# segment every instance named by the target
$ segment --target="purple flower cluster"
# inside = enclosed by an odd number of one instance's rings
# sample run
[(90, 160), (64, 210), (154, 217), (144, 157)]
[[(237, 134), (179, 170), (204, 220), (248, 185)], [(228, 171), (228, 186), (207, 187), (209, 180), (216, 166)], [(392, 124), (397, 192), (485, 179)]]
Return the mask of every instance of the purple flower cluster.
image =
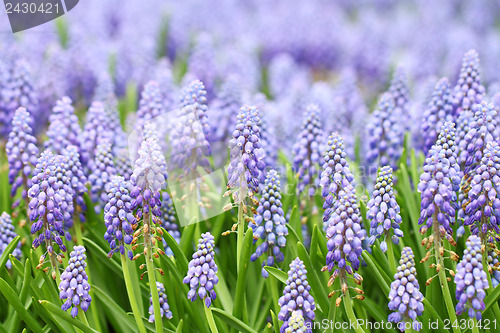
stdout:
[(471, 175), (471, 179), (467, 195), (468, 199), (465, 211), (466, 217), (464, 221), (464, 225), (471, 225), (471, 231), (474, 235), (485, 234), (490, 230), (500, 234), (499, 222), (500, 224), (500, 199), (498, 194), (500, 191), (500, 148), (497, 142), (493, 141), (488, 143), (481, 160), (478, 166)]
[(461, 174), (465, 168), (465, 164), (468, 157), (467, 144), (465, 138), (469, 131), (471, 125), (474, 119), (474, 114), (471, 110), (467, 109), (462, 111), (458, 116), (456, 122), (457, 126), (456, 135), (456, 144), (458, 147), (459, 152), (458, 153), (458, 162), (460, 166)]
[(486, 273), (483, 268), (482, 263), (481, 240), (477, 235), (471, 235), (467, 241), (462, 260), (458, 263), (454, 280), (456, 287), (456, 298), (459, 302), (456, 306), (456, 311), (457, 315), (462, 314), (468, 307), (468, 314), (470, 318), (483, 319), (481, 314), (485, 307), (484, 299), (486, 295), (485, 290), (489, 288), (489, 285)]
[(36, 143), (36, 139), (32, 134), (30, 113), (23, 107), (19, 107), (15, 112), (12, 121), (12, 129), (9, 135), (9, 139), (5, 147), (9, 166), (9, 182), (12, 186), (11, 191), (11, 196), (14, 197), (17, 191), (21, 186), (24, 187), (22, 197), (25, 198), (27, 190), (31, 184), (32, 167), (36, 165), (38, 150)]
[[(162, 215), (161, 219), (162, 223), (162, 227), (175, 239), (177, 243), (180, 243), (181, 236), (177, 222), (176, 214), (172, 199), (170, 195), (166, 191), (162, 193), (162, 200), (161, 209)], [(172, 250), (165, 244), (165, 251), (167, 255), (173, 255)]]
[(70, 145), (65, 148), (62, 153), (66, 158), (66, 164), (67, 168), (66, 170), (73, 192), (73, 204), (76, 214), (79, 214), (79, 218), (81, 222), (85, 222), (85, 212), (87, 208), (84, 199), (83, 195), (87, 192), (87, 178), (84, 173), (83, 168), (80, 162), (80, 156), (78, 152), (78, 148), (74, 145)]
[(334, 204), (334, 209), (329, 220), (327, 222), (327, 227), (326, 232), (328, 252), (326, 256), (326, 263), (328, 271), (332, 271), (337, 264), (337, 268), (333, 274), (338, 275), (341, 270), (346, 270), (348, 274), (352, 274), (359, 269), (362, 247), (362, 242), (365, 238), (367, 232), (363, 229), (361, 216), (358, 205), (354, 187), (350, 185), (340, 191), (337, 199)]
[(90, 306), (91, 300), (91, 296), (89, 295), (90, 287), (85, 269), (87, 265), (86, 260), (86, 249), (80, 245), (76, 245), (70, 255), (68, 265), (65, 270), (61, 275), (61, 281), (59, 285), (60, 294), (59, 295), (60, 299), (66, 300), (62, 306), (61, 305), (62, 310), (66, 311), (71, 308), (71, 315), (74, 319), (78, 314), (78, 308), (86, 312)]
[(425, 155), (428, 152), (434, 144), (438, 137), (439, 132), (445, 121), (452, 121), (452, 115), (453, 107), (450, 92), (450, 85), (448, 79), (444, 77), (439, 80), (435, 86), (432, 96), (424, 112), (422, 119), (421, 128), (422, 136), (424, 139), (424, 144), (423, 151)]
[[(68, 159), (65, 155), (55, 155), (55, 174), (57, 186), (59, 190), (59, 194), (62, 199), (60, 206), (64, 221), (64, 227), (66, 230), (70, 229), (73, 225), (73, 218), (74, 208), (73, 204), (74, 192), (72, 186), (71, 187), (72, 172), (69, 170)], [(69, 232), (66, 232), (66, 236), (68, 240), (71, 240), (71, 236)]]
[(137, 128), (141, 130), (145, 124), (165, 113), (163, 101), (158, 83), (154, 81), (149, 81), (145, 86), (141, 94), (141, 98), (139, 104), (139, 108), (137, 112)]
[[(202, 81), (198, 80), (194, 80), (186, 87), (181, 91), (181, 99), (180, 104), (181, 108), (186, 108), (190, 110), (188, 111), (193, 113), (197, 119), (192, 120), (194, 121), (200, 121), (201, 129), (207, 140), (211, 140), (210, 139), (212, 135), (212, 130), (210, 127), (207, 116), (207, 92), (204, 85)], [(188, 108), (190, 105), (193, 109)]]
[(313, 331), (309, 329), (305, 326), (304, 319), (304, 318), (300, 311), (293, 311), (288, 321), (288, 325), (286, 329), (285, 328), (284, 333), (308, 333)]
[(95, 208), (96, 214), (100, 212), (102, 207), (107, 201), (108, 197), (107, 196), (105, 187), (109, 182), (112, 176), (116, 174), (116, 170), (114, 164), (111, 144), (109, 140), (102, 140), (97, 146), (94, 159), (91, 162), (89, 166), (91, 172), (88, 179), (91, 187), (90, 189), (90, 193), (92, 200), (95, 204)]
[(419, 285), (416, 276), (416, 271), (413, 250), (406, 246), (402, 251), (397, 271), (394, 276), (394, 280), (391, 284), (391, 289), (389, 295), (389, 300), (388, 308), (394, 312), (389, 315), (388, 321), (397, 323), (397, 326), (402, 332), (405, 331), (405, 322), (411, 321), (413, 330), (420, 331), (422, 325), (415, 319), (422, 314), (424, 309), (423, 302), (423, 296), (419, 289)]
[(256, 251), (251, 257), (251, 261), (257, 260), (262, 254), (267, 253), (267, 257), (262, 264), (262, 276), (266, 279), (269, 275), (263, 266), (274, 266), (274, 261), (281, 262), (284, 260), (284, 253), (280, 250), (286, 246), (286, 238), (288, 231), (281, 200), (281, 193), (280, 178), (278, 174), (275, 170), (269, 170), (266, 176), (264, 188), (254, 221), (249, 224), (254, 232), (254, 244), (259, 238), (264, 241), (257, 247)]
[[(285, 323), (280, 327), (280, 332), (288, 332), (287, 329), (294, 326), (293, 314), (300, 315), (302, 318), (302, 325), (311, 326), (312, 322), (315, 318), (315, 306), (314, 299), (310, 293), (311, 286), (309, 284), (307, 280), (307, 271), (303, 262), (298, 257), (290, 263), (290, 268), (283, 293), (278, 302), (281, 308), (277, 318)], [(312, 329), (304, 330), (304, 332), (312, 333)]]
[(182, 283), (189, 284), (190, 288), (187, 297), (193, 302), (199, 297), (203, 300), (207, 308), (211, 306), (212, 301), (216, 299), (216, 295), (214, 287), (218, 282), (218, 278), (217, 274), (218, 268), (214, 260), (215, 250), (214, 237), (208, 232), (203, 234), (202, 234), (197, 246), (197, 251), (192, 255), (192, 259), (189, 263), (187, 274)]
[(407, 75), (405, 69), (400, 65), (395, 71), (390, 85), (388, 91), (392, 96), (394, 100), (395, 107), (394, 114), (395, 112), (395, 117), (401, 121), (402, 125), (407, 132), (410, 128), (410, 121), (408, 121), (410, 118), (410, 108), (409, 104), (410, 94), (408, 84), (408, 80)]
[(457, 206), (456, 192), (458, 188), (460, 180), (459, 175), (459, 167), (457, 163), (457, 148), (455, 144), (455, 132), (453, 123), (448, 122), (444, 124), (435, 145), (430, 150), (424, 164), (423, 169), (418, 186), (418, 190), (421, 194), (421, 212), (419, 220), (419, 224), (424, 224), (421, 228), (422, 233), (433, 226), (434, 218), (436, 218), (439, 224), (450, 234), (452, 233), (451, 225), (455, 220), (455, 214)]
[(294, 157), (293, 162), (293, 167), (297, 172), (299, 179), (298, 190), (301, 194), (307, 187), (309, 196), (313, 195), (319, 184), (319, 171), (321, 167), (321, 162), (323, 134), (319, 118), (320, 112), (318, 106), (314, 104), (310, 104), (307, 108), (301, 131), (297, 141), (293, 148)]
[(260, 121), (258, 109), (253, 106), (243, 106), (238, 114), (236, 128), (232, 134), (233, 138), (229, 142), (230, 157), (231, 161), (228, 167), (228, 188), (235, 190), (233, 194), (235, 201), (243, 200), (247, 195), (251, 197), (254, 194), (259, 192), (259, 181), (262, 177), (265, 166), (263, 159), (264, 153), (261, 147), (260, 138), (260, 129), (258, 125)]
[(334, 210), (334, 204), (339, 197), (340, 191), (345, 190), (348, 186), (354, 182), (354, 177), (351, 172), (348, 164), (346, 160), (346, 154), (344, 150), (343, 140), (338, 133), (334, 132), (328, 138), (326, 150), (324, 157), (323, 170), (321, 174), (320, 183), (322, 190), (322, 195), (325, 200), (323, 206), (325, 210), (323, 218), (323, 223), (326, 223), (330, 218)]
[[(6, 212), (2, 212), (0, 216), (0, 256), (2, 255), (6, 248), (12, 241), (17, 236), (14, 225), (12, 224), (12, 220), (10, 215)], [(21, 242), (20, 241), (12, 252), (12, 255), (20, 261), (22, 254), (21, 249)], [(9, 258), (6, 263), (6, 268), (11, 270), (12, 264)]]
[(470, 50), (463, 56), (462, 65), (458, 81), (453, 91), (453, 116), (456, 118), (464, 111), (472, 108), (473, 105), (482, 101), (485, 93), (485, 88), (481, 85), (479, 55), (475, 50)]
[(45, 141), (44, 146), (46, 149), (50, 149), (56, 154), (62, 154), (63, 151), (67, 146), (72, 145), (79, 147), (79, 137), (81, 134), (81, 130), (78, 118), (74, 113), (74, 109), (72, 105), (72, 100), (68, 97), (65, 96), (58, 100), (52, 110), (52, 113), (49, 118), (49, 126), (47, 132), (48, 139)]
[(215, 119), (217, 126), (214, 126), (214, 135), (213, 139), (224, 142), (228, 141), (231, 136), (231, 130), (235, 127), (235, 123), (241, 104), (242, 92), (238, 83), (234, 78), (230, 77), (224, 81), (221, 86), (220, 91), (217, 95), (217, 99), (211, 104), (211, 110), (213, 109), (216, 115)]
[[(159, 298), (160, 306), (161, 317), (164, 317), (168, 319), (171, 319), (173, 315), (171, 311), (170, 310), (169, 305), (167, 301), (167, 296), (165, 292), (165, 288), (163, 284), (160, 282), (156, 282), (158, 293)], [(154, 310), (152, 297), (150, 297), (149, 315), (149, 322), (154, 322)]]
[(98, 146), (104, 139), (112, 143), (113, 133), (109, 126), (110, 123), (103, 103), (96, 101), (90, 106), (86, 115), (86, 123), (80, 137), (80, 151), (82, 164), (87, 168), (89, 167), (89, 163), (94, 160), (95, 154)]
[(388, 166), (385, 166), (380, 169), (372, 196), (367, 205), (367, 219), (370, 220), (370, 243), (373, 244), (376, 238), (383, 237), (380, 247), (383, 252), (387, 252), (387, 246), (386, 239), (391, 229), (393, 230), (392, 241), (395, 245), (399, 243), (399, 238), (403, 236), (403, 232), (400, 228), (400, 224), (402, 221), (400, 214), (400, 208), (396, 200), (393, 190), (393, 183), (392, 168)]
[[(106, 227), (106, 231), (104, 235), (105, 240), (108, 241), (111, 250), (108, 254), (109, 258), (115, 253), (125, 254), (125, 245), (130, 245), (133, 238), (132, 236), (133, 232), (132, 225), (136, 224), (137, 222), (133, 214), (132, 205), (132, 199), (130, 196), (131, 184), (122, 177), (118, 176), (112, 176), (107, 186), (108, 200), (104, 208), (104, 220)], [(130, 250), (128, 253), (129, 258), (134, 257)]]
[(402, 128), (399, 122), (399, 118), (394, 99), (391, 93), (384, 93), (380, 98), (376, 109), (373, 113), (370, 121), (367, 126), (369, 141), (369, 148), (366, 159), (368, 164), (377, 166), (382, 165), (389, 165), (395, 170), (398, 166), (397, 164), (402, 153), (404, 137)]
[(64, 200), (60, 193), (59, 184), (56, 177), (56, 157), (49, 151), (44, 151), (40, 156), (37, 163), (32, 180), (32, 185), (27, 194), (31, 199), (29, 203), (30, 212), (29, 215), (30, 219), (33, 223), (31, 229), (32, 235), (42, 230), (39, 236), (34, 239), (32, 247), (37, 248), (41, 243), (46, 242), (48, 254), (53, 254), (53, 240), (58, 246), (61, 251), (66, 252), (66, 248), (60, 236), (64, 236), (63, 224), (64, 222), (63, 210)]

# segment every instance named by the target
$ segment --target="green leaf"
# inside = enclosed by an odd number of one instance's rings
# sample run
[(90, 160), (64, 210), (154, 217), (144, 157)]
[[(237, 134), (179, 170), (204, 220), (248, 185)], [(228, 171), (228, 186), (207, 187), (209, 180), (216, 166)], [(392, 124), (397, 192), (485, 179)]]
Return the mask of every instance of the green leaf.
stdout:
[(7, 262), (9, 258), (9, 256), (16, 247), (19, 242), (20, 238), (20, 236), (18, 236), (14, 238), (5, 249), (0, 257), (0, 269), (4, 269)]
[(283, 283), (286, 283), (286, 281), (288, 278), (288, 277), (287, 273), (286, 273), (281, 270), (274, 267), (266, 266), (265, 265), (264, 269), (276, 278)]
[(273, 324), (274, 331), (275, 333), (279, 333), (280, 331), (280, 327), (279, 322), (276, 315), (275, 314), (271, 309), (270, 311), (271, 315)]
[(243, 322), (232, 315), (220, 309), (216, 308), (212, 308), (211, 311), (218, 317), (232, 327), (236, 328), (239, 332), (250, 333), (257, 333), (257, 331), (256, 331)]
[[(42, 330), (42, 328), (38, 322), (34, 318), (25, 308), (19, 297), (18, 293), (11, 288), (6, 281), (0, 278), (0, 292), (2, 293), (9, 303), (19, 315), (24, 322), (35, 332), (38, 332)], [(13, 241), (17, 242), (19, 237), (16, 237)], [(9, 246), (13, 244), (11, 242)]]
[(85, 333), (89, 332), (90, 333), (97, 333), (99, 332), (87, 326), (80, 321), (75, 318), (74, 318), (68, 313), (64, 311), (59, 307), (48, 301), (44, 300), (39, 300), (40, 304), (48, 310), (57, 316), (74, 326), (75, 326), (81, 330)]
[(176, 333), (182, 333), (183, 325), (183, 320), (182, 318), (179, 322), (178, 327), (177, 325)]
[(302, 232), (298, 233), (296, 231), (301, 229), (300, 212), (297, 206), (295, 205), (292, 210), (291, 215), (290, 213), (289, 225), (293, 227), (294, 232), (298, 239), (298, 241), (303, 242)]
[(371, 257), (366, 251), (362, 251), (362, 256), (365, 261), (369, 267), (370, 271), (380, 287), (382, 288), (382, 292), (386, 295), (388, 295), (390, 288), (388, 283), (385, 277), (384, 278), (385, 272), (381, 271), (371, 258)]
[(185, 255), (180, 246), (170, 234), (171, 233), (167, 232), (164, 228), (162, 228), (163, 234), (164, 232), (163, 237), (173, 253), (178, 267), (182, 272), (187, 272), (188, 266), (188, 261)]
[(95, 292), (95, 295), (101, 300), (103, 304), (106, 304), (107, 310), (109, 310), (113, 316), (118, 322), (122, 323), (128, 327), (129, 331), (136, 331), (136, 324), (117, 303), (102, 290), (96, 286), (92, 286)]
[(485, 310), (482, 312), (486, 312), (493, 304), (497, 302), (500, 297), (500, 287), (498, 286), (495, 288), (494, 288), (492, 292), (488, 294), (486, 298), (485, 299)]
[(237, 318), (242, 319), (244, 303), (244, 298), (245, 290), (247, 279), (247, 275), (248, 267), (250, 262), (250, 258), (253, 246), (253, 230), (250, 228), (248, 228), (245, 234), (239, 265), (236, 287), (236, 291), (233, 309), (233, 315)]

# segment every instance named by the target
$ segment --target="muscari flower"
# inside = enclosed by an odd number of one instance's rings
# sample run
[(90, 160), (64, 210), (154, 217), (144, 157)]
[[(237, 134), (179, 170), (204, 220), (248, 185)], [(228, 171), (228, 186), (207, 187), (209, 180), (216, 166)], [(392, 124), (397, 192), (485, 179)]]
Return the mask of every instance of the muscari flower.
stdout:
[(55, 158), (55, 174), (57, 185), (59, 189), (59, 195), (62, 200), (60, 206), (64, 221), (64, 227), (66, 231), (66, 238), (71, 241), (71, 235), (68, 231), (73, 225), (73, 218), (74, 208), (73, 204), (74, 192), (71, 182), (72, 178), (73, 178), (71, 170), (69, 169), (68, 158), (64, 155), (56, 155)]
[(492, 268), (491, 276), (491, 280), (493, 288), (496, 288), (500, 283), (500, 271), (498, 268), (500, 265), (497, 252), (493, 250), (489, 250), (487, 256), (487, 260), (488, 266), (491, 266)]
[(437, 139), (440, 130), (444, 122), (452, 120), (452, 113), (453, 109), (450, 92), (450, 87), (448, 79), (444, 77), (439, 80), (436, 84), (433, 92), (432, 97), (427, 106), (422, 117), (421, 130), (424, 141), (423, 151), (425, 155), (431, 148)]
[[(12, 241), (17, 236), (14, 225), (12, 224), (12, 220), (10, 215), (6, 212), (2, 212), (0, 216), (0, 256), (2, 255), (6, 248)], [(18, 242), (17, 246), (13, 249), (12, 255), (19, 260), (22, 256), (21, 247), (21, 242)], [(6, 263), (6, 268), (11, 270), (12, 264), (9, 258)]]
[(137, 112), (137, 128), (142, 129), (145, 124), (165, 113), (165, 111), (160, 90), (158, 83), (154, 81), (149, 81), (145, 86), (141, 94), (141, 98), (139, 102), (139, 108)]
[(95, 204), (95, 209), (96, 213), (99, 213), (102, 207), (108, 200), (105, 188), (112, 176), (116, 174), (116, 170), (114, 164), (111, 143), (107, 140), (103, 140), (98, 145), (96, 149), (94, 160), (89, 165), (89, 169), (92, 170), (88, 179), (91, 187), (90, 189), (90, 193), (92, 200)]
[(22, 198), (26, 198), (26, 190), (31, 186), (32, 167), (36, 166), (38, 151), (36, 144), (36, 139), (32, 134), (30, 113), (24, 107), (20, 107), (16, 111), (12, 120), (12, 129), (9, 135), (9, 139), (5, 147), (9, 166), (9, 175), (8, 173), (9, 182), (12, 186), (11, 191), (11, 196), (14, 197), (18, 189), (23, 186)]
[(199, 121), (202, 130), (205, 137), (209, 140), (212, 134), (212, 130), (210, 127), (207, 116), (207, 100), (205, 86), (202, 81), (198, 80), (194, 80), (187, 86), (182, 89), (181, 93), (181, 97), (180, 104), (181, 108), (186, 108), (191, 105), (193, 109), (188, 109), (189, 112), (194, 112), (197, 119), (194, 119), (194, 121)]
[[(104, 220), (106, 227), (106, 231), (104, 235), (105, 240), (109, 243), (111, 251), (107, 254), (109, 258), (115, 253), (120, 252), (123, 256), (125, 253), (125, 245), (131, 245), (133, 230), (132, 225), (136, 224), (137, 222), (133, 214), (132, 205), (132, 199), (130, 196), (131, 184), (122, 177), (118, 176), (112, 176), (107, 187), (107, 192), (108, 200), (104, 208)], [(128, 255), (130, 259), (133, 257), (132, 251), (128, 251)]]
[(87, 177), (86, 177), (80, 162), (80, 156), (78, 152), (78, 148), (73, 145), (69, 145), (64, 149), (62, 153), (66, 157), (67, 169), (67, 176), (70, 177), (70, 185), (73, 191), (73, 204), (75, 211), (78, 215), (81, 222), (85, 222), (85, 212), (87, 208), (84, 199), (84, 195), (87, 191)]
[(49, 117), (49, 126), (47, 132), (48, 139), (44, 143), (44, 147), (52, 150), (56, 154), (62, 154), (63, 151), (67, 146), (72, 145), (79, 147), (80, 143), (79, 138), (81, 131), (78, 118), (74, 113), (74, 109), (72, 105), (72, 100), (66, 96), (58, 100), (52, 110), (52, 113)]
[(474, 50), (470, 50), (463, 56), (462, 65), (458, 81), (453, 91), (453, 114), (455, 119), (464, 111), (472, 108), (473, 105), (482, 101), (485, 93), (485, 88), (481, 85), (480, 76), (479, 54)]
[(247, 195), (251, 197), (255, 194), (259, 192), (259, 181), (262, 177), (263, 171), (265, 164), (263, 160), (264, 154), (260, 141), (260, 129), (258, 125), (260, 121), (257, 108), (253, 106), (243, 106), (238, 114), (236, 127), (232, 134), (233, 138), (229, 141), (229, 146), (231, 162), (228, 167), (228, 182), (227, 187), (233, 191), (233, 198), (237, 201), (243, 200)]
[(266, 253), (267, 257), (263, 262), (261, 271), (263, 278), (270, 276), (263, 266), (274, 266), (274, 261), (281, 262), (284, 260), (284, 253), (280, 250), (286, 246), (286, 237), (288, 234), (288, 230), (285, 219), (281, 201), (281, 193), (280, 179), (278, 173), (274, 170), (268, 170), (261, 199), (254, 220), (250, 225), (254, 232), (254, 243), (256, 243), (258, 238), (264, 240), (257, 248), (255, 253), (251, 256), (250, 261), (256, 261), (262, 254)]
[(401, 125), (398, 121), (399, 117), (395, 110), (395, 106), (394, 97), (389, 93), (384, 93), (381, 97), (369, 123), (367, 126), (369, 141), (369, 148), (366, 160), (369, 165), (390, 165), (394, 170), (397, 169), (397, 164), (402, 153), (404, 136)]
[(340, 270), (344, 270), (349, 274), (354, 275), (355, 280), (360, 280), (359, 274), (353, 272), (358, 270), (360, 263), (360, 259), (362, 251), (362, 242), (365, 238), (366, 232), (361, 223), (361, 217), (353, 185), (349, 185), (340, 191), (338, 197), (334, 204), (334, 209), (327, 223), (326, 235), (328, 252), (326, 258), (326, 265), (324, 269), (331, 271), (337, 266), (332, 275), (336, 277), (340, 274)]
[(394, 99), (395, 109), (395, 117), (401, 121), (406, 132), (410, 129), (410, 112), (409, 104), (410, 94), (408, 84), (408, 80), (405, 69), (400, 65), (395, 71), (390, 85), (388, 91), (392, 95)]
[(28, 191), (28, 195), (31, 199), (29, 203), (30, 212), (29, 217), (32, 222), (31, 232), (33, 235), (42, 230), (39, 236), (34, 239), (32, 247), (37, 248), (41, 243), (45, 242), (48, 253), (52, 255), (53, 251), (53, 240), (58, 246), (61, 251), (66, 252), (66, 248), (60, 236), (64, 236), (63, 224), (64, 218), (62, 209), (63, 199), (59, 193), (59, 184), (56, 177), (56, 157), (49, 151), (44, 151), (38, 159), (32, 180), (32, 186)]
[(176, 100), (175, 98), (177, 91), (174, 81), (172, 70), (172, 66), (167, 58), (161, 58), (157, 63), (154, 72), (153, 79), (157, 82), (159, 87), (163, 105), (166, 111), (169, 111), (175, 108), (175, 104)]
[(340, 191), (344, 190), (348, 185), (354, 183), (354, 177), (351, 172), (348, 164), (346, 160), (346, 154), (344, 150), (343, 141), (341, 137), (338, 133), (334, 132), (328, 138), (326, 150), (324, 157), (323, 170), (321, 174), (320, 183), (322, 190), (322, 195), (325, 200), (323, 206), (324, 211), (323, 222), (325, 224), (329, 220), (334, 210), (334, 204), (339, 197)]
[(480, 163), (471, 175), (471, 180), (468, 187), (465, 211), (466, 216), (464, 221), (464, 225), (470, 225), (472, 234), (476, 235), (481, 234), (485, 234), (489, 231), (493, 231), (500, 234), (500, 229), (498, 225), (500, 221), (500, 199), (498, 194), (500, 191), (500, 148), (497, 142), (493, 141), (488, 143), (481, 160)]
[[(176, 214), (172, 199), (168, 192), (162, 192), (162, 202), (161, 209), (162, 215), (161, 219), (162, 223), (162, 227), (172, 236), (177, 243), (180, 243), (181, 236), (177, 222)], [(164, 242), (165, 248), (165, 253), (168, 255), (173, 255), (172, 250)]]
[[(297, 325), (297, 328), (301, 327), (304, 332), (310, 333), (313, 331), (310, 328), (315, 317), (315, 307), (314, 299), (310, 293), (311, 286), (309, 284), (307, 280), (307, 271), (303, 262), (298, 257), (291, 262), (288, 277), (285, 283), (286, 285), (283, 291), (283, 296), (281, 296), (278, 302), (281, 308), (277, 318), (285, 323), (280, 327), (280, 332), (289, 332), (289, 328)], [(297, 323), (297, 318), (294, 319), (294, 315), (302, 317), (302, 326)], [(309, 329), (305, 329), (304, 326), (309, 327)]]
[(469, 131), (471, 124), (474, 119), (474, 114), (471, 110), (467, 109), (462, 111), (458, 116), (456, 123), (456, 144), (459, 150), (458, 155), (458, 160), (462, 174), (465, 167), (465, 163), (468, 157), (467, 146), (467, 142), (465, 141), (465, 137)]
[(221, 86), (220, 91), (217, 95), (217, 99), (210, 105), (216, 115), (214, 124), (218, 126), (213, 126), (214, 130), (214, 135), (213, 139), (220, 141), (227, 142), (231, 136), (231, 132), (234, 127), (241, 104), (242, 93), (238, 82), (232, 77), (230, 77), (224, 81)]
[(214, 260), (214, 237), (209, 232), (202, 234), (197, 246), (197, 251), (192, 256), (192, 260), (189, 262), (187, 274), (182, 283), (189, 284), (190, 290), (187, 295), (187, 298), (194, 302), (199, 296), (204, 302), (207, 307), (210, 307), (212, 301), (216, 299), (216, 295), (214, 287), (218, 282), (218, 278), (217, 274), (218, 268)]
[(121, 148), (116, 150), (115, 159), (114, 161), (117, 174), (124, 177), (127, 180), (129, 180), (132, 173), (132, 167), (129, 155), (128, 149), (124, 148)]
[(471, 235), (467, 241), (462, 260), (457, 265), (454, 281), (456, 285), (456, 298), (459, 302), (456, 306), (456, 311), (457, 315), (462, 314), (468, 307), (468, 314), (470, 318), (482, 319), (482, 313), (485, 309), (484, 299), (486, 295), (485, 290), (489, 288), (486, 272), (483, 270), (482, 260), (481, 241), (479, 237), (475, 235)]
[(424, 309), (423, 302), (423, 296), (419, 289), (419, 285), (416, 276), (416, 271), (413, 250), (406, 246), (402, 251), (397, 271), (394, 276), (394, 280), (391, 284), (391, 289), (389, 295), (389, 301), (388, 306), (390, 310), (394, 311), (388, 316), (388, 321), (397, 323), (397, 327), (403, 332), (405, 331), (405, 322), (412, 322), (413, 330), (420, 331), (422, 325), (415, 319), (422, 314)]
[(213, 39), (211, 35), (207, 33), (201, 33), (196, 37), (196, 42), (188, 60), (188, 67), (189, 75), (198, 78), (204, 82), (209, 96), (213, 95), (215, 84), (215, 80), (217, 75), (217, 71), (215, 48)]
[[(167, 302), (167, 296), (165, 292), (165, 288), (163, 284), (160, 282), (156, 282), (158, 293), (159, 298), (160, 306), (161, 317), (164, 317), (168, 319), (171, 319), (173, 315), (171, 311), (170, 310), (169, 305)], [(149, 322), (154, 322), (154, 310), (152, 297), (150, 297), (149, 315)]]
[(307, 333), (312, 331), (310, 329), (308, 330), (304, 323), (304, 318), (300, 311), (293, 311), (288, 321), (288, 325), (286, 329), (285, 328), (284, 333)]
[(321, 167), (321, 154), (323, 153), (321, 144), (323, 140), (323, 133), (319, 118), (320, 110), (315, 104), (311, 104), (307, 107), (305, 117), (303, 121), (302, 129), (300, 133), (297, 141), (293, 148), (294, 154), (293, 166), (299, 177), (299, 181), (298, 190), (300, 194), (303, 191), (308, 187), (308, 195), (312, 196), (319, 184), (319, 171)]
[(367, 204), (367, 219), (370, 220), (370, 243), (373, 244), (376, 238), (383, 236), (383, 240), (380, 245), (381, 250), (386, 253), (387, 247), (386, 239), (391, 229), (393, 230), (392, 241), (395, 245), (399, 243), (399, 238), (403, 236), (403, 232), (400, 228), (400, 224), (402, 221), (400, 214), (400, 209), (393, 192), (393, 183), (392, 168), (388, 166), (383, 166), (379, 172), (372, 197)]
[(452, 230), (450, 225), (454, 223), (457, 204), (456, 192), (458, 189), (460, 181), (459, 174), (459, 167), (457, 163), (457, 148), (455, 144), (455, 132), (453, 123), (447, 122), (443, 126), (435, 145), (430, 150), (424, 164), (423, 169), (418, 186), (418, 190), (421, 194), (421, 212), (419, 220), (419, 224), (424, 224), (421, 228), (421, 233), (425, 233), (428, 229), (433, 227), (434, 217), (442, 228), (451, 236)]
[(61, 307), (64, 312), (71, 308), (71, 315), (74, 319), (78, 314), (78, 308), (86, 312), (90, 306), (91, 300), (91, 296), (89, 295), (90, 287), (85, 269), (87, 265), (85, 261), (87, 257), (85, 253), (86, 251), (85, 246), (77, 245), (70, 254), (68, 265), (65, 270), (61, 275), (61, 280), (59, 287), (60, 292), (59, 296), (61, 300), (66, 300)]

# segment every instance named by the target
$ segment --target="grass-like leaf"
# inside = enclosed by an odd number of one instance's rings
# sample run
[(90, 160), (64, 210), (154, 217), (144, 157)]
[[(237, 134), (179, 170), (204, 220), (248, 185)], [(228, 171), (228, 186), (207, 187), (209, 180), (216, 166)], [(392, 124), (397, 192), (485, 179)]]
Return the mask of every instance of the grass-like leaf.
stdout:
[(225, 322), (232, 327), (236, 329), (240, 332), (249, 333), (258, 333), (254, 329), (250, 327), (246, 324), (237, 318), (230, 314), (220, 309), (216, 308), (211, 308), (211, 311), (219, 318)]

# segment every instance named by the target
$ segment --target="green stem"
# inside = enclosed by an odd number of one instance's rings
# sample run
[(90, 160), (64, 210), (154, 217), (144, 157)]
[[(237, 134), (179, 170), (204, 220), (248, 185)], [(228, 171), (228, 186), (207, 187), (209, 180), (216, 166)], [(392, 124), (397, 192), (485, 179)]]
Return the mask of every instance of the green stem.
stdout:
[(347, 316), (348, 316), (350, 322), (355, 324), (354, 325), (354, 329), (356, 333), (364, 333), (364, 332), (363, 328), (359, 327), (357, 324), (357, 319), (353, 310), (352, 305), (351, 299), (348, 291), (344, 294), (343, 299), (343, 301)]
[(84, 311), (82, 310), (81, 310), (78, 312), (78, 316), (81, 322), (87, 326), (90, 327)]
[(477, 320), (474, 318), (473, 318), (472, 333), (479, 333), (479, 330)]
[(389, 263), (390, 271), (390, 276), (391, 276), (396, 273), (396, 261), (394, 255), (394, 251), (393, 247), (394, 247), (393, 243), (391, 239), (390, 238), (387, 242), (386, 240), (387, 246), (387, 255)]
[[(336, 298), (334, 297), (332, 297), (328, 316), (329, 322), (329, 323), (333, 323), (335, 322), (337, 307), (335, 303)], [(332, 325), (330, 324), (328, 332), (331, 333), (335, 332), (334, 331), (334, 325)]]
[(133, 283), (131, 278), (127, 261), (125, 254), (120, 255), (122, 267), (126, 288), (129, 300), (135, 320), (140, 333), (146, 333), (146, 331), (139, 309), (134, 292), (133, 286), (132, 285)]
[[(483, 245), (485, 249), (485, 251), (482, 255), (482, 263), (483, 269), (486, 273), (488, 280), (489, 287), (486, 291), (487, 294), (490, 294), (494, 289), (492, 282), (490, 273), (489, 273), (487, 260), (488, 252), (488, 248), (486, 240), (486, 235), (480, 233), (480, 237)], [(500, 318), (500, 307), (499, 307), (497, 302), (496, 302), (492, 305), (492, 309), (495, 315), (495, 317)]]
[[(279, 294), (277, 285), (278, 281), (274, 279), (268, 279), (270, 286), (272, 298), (273, 300), (278, 300), (279, 298)], [(279, 313), (280, 307), (279, 309), (279, 304), (275, 301), (274, 304), (274, 309), (275, 313)]]
[[(238, 205), (238, 216), (237, 237), (237, 268), (239, 271), (240, 263), (240, 258), (243, 246), (244, 238), (244, 232), (243, 205), (243, 201), (240, 201)], [(238, 199), (242, 200), (242, 197)]]
[[(161, 333), (163, 330), (163, 326), (161, 314), (161, 310), (159, 301), (159, 297), (157, 288), (154, 267), (152, 257), (152, 251), (151, 230), (152, 226), (149, 212), (144, 211), (144, 224), (147, 228), (148, 231), (144, 233), (144, 238), (146, 250), (146, 254), (145, 258), (147, 267), (147, 270), (150, 287), (150, 292), (151, 294), (154, 312), (155, 327), (156, 333)], [(144, 207), (148, 204), (144, 203)]]
[(204, 309), (205, 313), (210, 329), (212, 333), (218, 333), (218, 330), (213, 317), (211, 309), (205, 306), (205, 304), (202, 304), (202, 305)]

